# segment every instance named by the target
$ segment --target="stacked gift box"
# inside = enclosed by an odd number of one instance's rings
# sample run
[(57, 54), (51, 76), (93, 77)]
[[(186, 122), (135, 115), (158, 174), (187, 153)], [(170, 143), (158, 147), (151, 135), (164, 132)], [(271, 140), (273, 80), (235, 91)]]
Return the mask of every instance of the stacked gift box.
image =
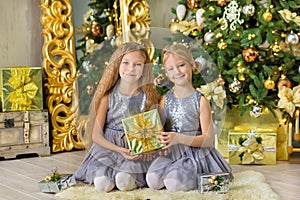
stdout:
[(40, 155), (50, 155), (49, 136), (49, 128), (48, 111), (43, 109), (43, 84), (42, 69), (41, 67), (21, 66), (13, 66), (9, 67), (0, 67), (0, 91), (1, 101), (0, 124), (0, 157), (9, 158), (13, 158), (20, 154), (36, 153)]
[[(238, 143), (238, 138), (244, 138), (249, 136), (249, 131), (255, 132), (257, 137), (262, 136), (263, 139), (265, 133), (269, 138), (273, 136), (273, 142), (275, 138), (275, 145), (273, 145), (272, 149), (277, 149), (271, 154), (276, 156), (276, 160), (288, 160), (289, 156), (287, 150), (287, 129), (286, 125), (281, 123), (283, 121), (281, 118), (281, 112), (276, 110), (274, 114), (270, 112), (264, 112), (262, 116), (258, 117), (253, 117), (247, 112), (241, 114), (237, 109), (233, 108), (232, 109), (228, 109), (223, 129), (217, 141), (216, 147), (223, 156), (233, 163), (238, 163), (235, 159), (229, 157), (233, 157), (233, 146), (236, 145), (240, 145), (240, 147), (244, 147)], [(263, 145), (267, 141), (262, 141)], [(235, 150), (239, 147), (235, 146)], [(273, 161), (267, 163), (275, 163)], [(233, 145), (233, 140), (235, 142)], [(248, 143), (246, 142), (244, 145)]]

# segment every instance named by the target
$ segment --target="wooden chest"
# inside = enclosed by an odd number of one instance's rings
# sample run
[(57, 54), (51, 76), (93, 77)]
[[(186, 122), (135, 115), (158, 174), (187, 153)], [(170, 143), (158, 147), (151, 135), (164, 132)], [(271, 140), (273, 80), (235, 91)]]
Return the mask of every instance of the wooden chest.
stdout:
[(30, 154), (35, 153), (41, 156), (50, 155), (49, 136), (49, 127), (48, 112), (44, 110), (37, 111), (31, 111), (9, 112), (4, 112), (0, 113), (0, 157), (9, 158), (14, 158), (18, 155), (25, 154)]

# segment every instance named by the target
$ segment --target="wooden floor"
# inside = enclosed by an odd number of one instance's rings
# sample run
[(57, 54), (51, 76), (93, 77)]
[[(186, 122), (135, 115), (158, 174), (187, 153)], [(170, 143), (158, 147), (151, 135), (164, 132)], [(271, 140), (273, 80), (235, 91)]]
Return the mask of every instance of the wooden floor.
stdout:
[[(29, 156), (18, 157), (17, 159), (3, 160), (5, 159), (0, 160), (0, 200), (33, 200), (37, 199), (46, 200), (56, 199), (53, 194), (47, 194), (39, 191), (38, 182), (46, 176), (51, 174), (51, 170), (53, 167), (57, 167), (60, 173), (73, 173), (77, 168), (81, 162), (86, 152), (80, 150), (80, 151), (57, 153), (47, 157)], [(293, 153), (289, 161), (277, 161), (277, 164), (272, 166), (262, 165), (261, 166), (255, 165), (246, 166), (244, 165), (232, 165), (233, 172), (238, 172), (246, 170), (253, 170), (261, 172), (265, 175), (267, 181), (271, 186), (275, 192), (281, 196), (283, 200), (293, 200), (300, 199), (300, 154), (296, 153)]]

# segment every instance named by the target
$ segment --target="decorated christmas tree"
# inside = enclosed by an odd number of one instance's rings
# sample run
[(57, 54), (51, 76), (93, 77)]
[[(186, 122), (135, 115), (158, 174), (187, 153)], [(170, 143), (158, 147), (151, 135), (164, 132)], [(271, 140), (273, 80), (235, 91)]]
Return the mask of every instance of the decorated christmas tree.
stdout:
[(90, 8), (84, 17), (84, 22), (79, 28), (77, 26), (76, 35), (81, 37), (77, 42), (80, 44), (76, 47), (77, 55), (81, 55), (77, 57), (78, 75), (78, 83), (80, 104), (80, 110), (81, 114), (88, 114), (88, 108), (99, 80), (105, 67), (117, 45), (120, 41), (121, 28), (120, 19), (120, 10), (118, 1), (110, 0), (91, 0), (88, 5)]
[(198, 41), (213, 59), (217, 66), (219, 73), (215, 80), (215, 87), (223, 86), (226, 91), (226, 105), (231, 108), (236, 107), (240, 110), (242, 114), (251, 114), (251, 116), (258, 117), (262, 115), (267, 111), (273, 112), (279, 108), (283, 113), (283, 117), (289, 121), (294, 117), (296, 109), (300, 107), (300, 45), (299, 41), (300, 33), (300, 16), (298, 11), (300, 6), (300, 0), (296, 0), (292, 1), (288, 0), (242, 0), (238, 1), (232, 0), (180, 0), (177, 7), (171, 9), (175, 16), (173, 20), (170, 24), (170, 31), (175, 34), (181, 33)]

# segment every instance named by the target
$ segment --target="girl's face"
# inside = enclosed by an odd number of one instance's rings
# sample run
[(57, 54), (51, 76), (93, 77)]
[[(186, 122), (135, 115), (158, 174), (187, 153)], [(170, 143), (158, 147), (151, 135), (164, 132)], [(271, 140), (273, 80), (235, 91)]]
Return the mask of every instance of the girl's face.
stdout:
[(146, 58), (138, 51), (134, 51), (124, 55), (121, 61), (120, 67), (119, 68), (119, 72), (121, 79), (126, 81), (128, 82), (132, 82), (132, 83), (136, 82), (140, 79), (143, 74), (144, 65), (146, 60)]
[(171, 81), (176, 85), (184, 86), (186, 84), (191, 84), (192, 82), (192, 65), (185, 60), (179, 56), (175, 54), (170, 53), (166, 59), (164, 63), (165, 69), (170, 80)]

